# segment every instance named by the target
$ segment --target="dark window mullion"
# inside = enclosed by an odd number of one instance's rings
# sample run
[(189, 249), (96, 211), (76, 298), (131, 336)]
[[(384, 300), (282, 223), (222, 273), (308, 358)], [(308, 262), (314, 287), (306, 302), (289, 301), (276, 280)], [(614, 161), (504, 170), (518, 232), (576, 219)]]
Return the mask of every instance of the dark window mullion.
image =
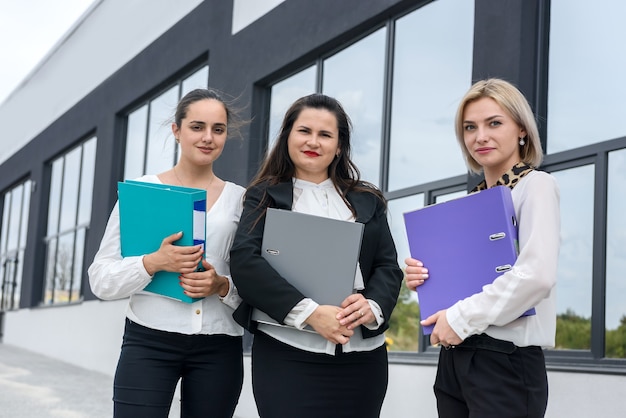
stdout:
[(592, 275), (592, 286), (591, 351), (594, 358), (599, 359), (605, 357), (606, 339), (606, 270), (607, 208), (608, 172), (608, 152), (602, 152), (597, 155), (595, 166), (594, 205)]

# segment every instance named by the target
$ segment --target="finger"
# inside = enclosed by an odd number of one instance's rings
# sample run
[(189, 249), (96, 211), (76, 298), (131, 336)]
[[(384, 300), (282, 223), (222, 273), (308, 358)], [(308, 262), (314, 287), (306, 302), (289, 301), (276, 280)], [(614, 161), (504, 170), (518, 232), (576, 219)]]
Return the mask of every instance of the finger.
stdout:
[(420, 324), (423, 326), (427, 326), (435, 324), (437, 321), (438, 316), (437, 313), (436, 313), (421, 321)]
[[(355, 293), (350, 295), (343, 300), (340, 306), (345, 309), (346, 308), (353, 304), (357, 303), (365, 299), (363, 295), (359, 293)], [(346, 316), (350, 313), (345, 313)]]
[(183, 233), (184, 232), (180, 231), (178, 232), (173, 234), (163, 239), (162, 243), (165, 244), (171, 244), (175, 241), (179, 240), (182, 237)]
[(176, 250), (179, 254), (186, 255), (193, 255), (199, 257), (201, 256), (203, 252), (202, 247), (201, 245), (197, 245), (195, 246), (176, 246)]
[(405, 263), (407, 266), (411, 266), (422, 267), (423, 265), (423, 263), (419, 260), (415, 259), (411, 257), (409, 257), (405, 259)]
[(203, 267), (205, 271), (213, 270), (213, 271), (215, 270), (213, 266), (205, 259), (204, 258), (200, 261), (202, 261), (202, 267)]

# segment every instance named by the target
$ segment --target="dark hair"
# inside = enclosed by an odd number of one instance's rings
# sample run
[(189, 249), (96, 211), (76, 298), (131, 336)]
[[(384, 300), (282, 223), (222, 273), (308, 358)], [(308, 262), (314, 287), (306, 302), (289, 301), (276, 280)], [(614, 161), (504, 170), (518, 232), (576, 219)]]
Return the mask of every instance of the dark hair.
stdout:
[(244, 120), (239, 115), (239, 110), (235, 110), (234, 103), (235, 99), (225, 101), (217, 91), (213, 89), (198, 88), (187, 93), (178, 103), (174, 116), (174, 123), (180, 128), (182, 120), (186, 118), (188, 109), (190, 105), (198, 101), (205, 100), (216, 100), (222, 104), (227, 114), (227, 130), (229, 139), (235, 136), (242, 138), (240, 129), (249, 122)]
[(276, 141), (271, 151), (264, 161), (259, 171), (251, 183), (250, 187), (266, 182), (270, 184), (275, 184), (291, 180), (295, 172), (295, 167), (289, 155), (288, 146), (288, 139), (294, 124), (302, 111), (307, 108), (322, 109), (329, 111), (335, 116), (337, 122), (339, 155), (334, 159), (328, 168), (328, 174), (335, 187), (355, 216), (354, 210), (344, 196), (350, 191), (369, 192), (375, 195), (385, 202), (383, 195), (373, 184), (361, 180), (359, 170), (351, 160), (351, 147), (350, 140), (352, 128), (352, 124), (349, 117), (338, 100), (322, 94), (311, 94), (295, 101), (287, 111), (284, 118)]

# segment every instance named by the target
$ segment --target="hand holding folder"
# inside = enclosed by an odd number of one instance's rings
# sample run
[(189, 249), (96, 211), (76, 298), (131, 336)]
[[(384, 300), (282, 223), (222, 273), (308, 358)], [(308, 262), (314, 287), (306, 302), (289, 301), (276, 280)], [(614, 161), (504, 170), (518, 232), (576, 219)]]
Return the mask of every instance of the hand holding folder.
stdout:
[[(447, 309), (458, 301), (482, 291), (483, 286), (492, 283), (496, 278), (512, 268), (517, 258), (518, 251), (517, 224), (510, 189), (504, 186), (498, 186), (453, 200), (432, 205), (404, 214), (405, 224), (411, 256), (422, 261), (429, 271), (429, 279), (417, 288), (421, 317), (426, 318), (442, 309)], [(423, 327), (424, 334), (430, 334), (434, 326)], [(522, 315), (534, 315), (534, 308)]]
[[(343, 300), (352, 293), (364, 228), (363, 224), (273, 208), (267, 208), (265, 226), (261, 250), (263, 258), (286, 280), (301, 292), (321, 305), (340, 306)], [(255, 308), (252, 314), (252, 319), (258, 322), (280, 326), (284, 326), (264, 312)], [(312, 259), (318, 262), (314, 268), (309, 267)], [(303, 330), (315, 332), (312, 327), (308, 326)]]
[[(118, 194), (120, 217), (120, 235), (122, 256), (138, 256), (152, 253), (158, 250), (164, 238), (180, 231), (184, 234), (175, 244), (183, 246), (204, 245), (205, 241), (206, 203), (206, 190), (152, 183), (127, 180), (118, 184)], [(159, 271), (155, 273), (152, 280), (143, 290), (189, 303), (199, 300), (185, 295), (179, 283), (178, 272)]]

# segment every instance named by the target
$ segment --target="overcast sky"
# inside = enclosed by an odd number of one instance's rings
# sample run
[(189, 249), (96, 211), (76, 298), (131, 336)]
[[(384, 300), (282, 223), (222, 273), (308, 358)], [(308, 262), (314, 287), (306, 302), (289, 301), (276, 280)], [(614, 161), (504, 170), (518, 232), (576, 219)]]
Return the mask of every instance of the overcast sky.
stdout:
[(0, 104), (4, 101), (8, 96), (37, 65), (90, 6), (95, 0), (0, 0), (0, 59), (2, 63), (0, 67)]

